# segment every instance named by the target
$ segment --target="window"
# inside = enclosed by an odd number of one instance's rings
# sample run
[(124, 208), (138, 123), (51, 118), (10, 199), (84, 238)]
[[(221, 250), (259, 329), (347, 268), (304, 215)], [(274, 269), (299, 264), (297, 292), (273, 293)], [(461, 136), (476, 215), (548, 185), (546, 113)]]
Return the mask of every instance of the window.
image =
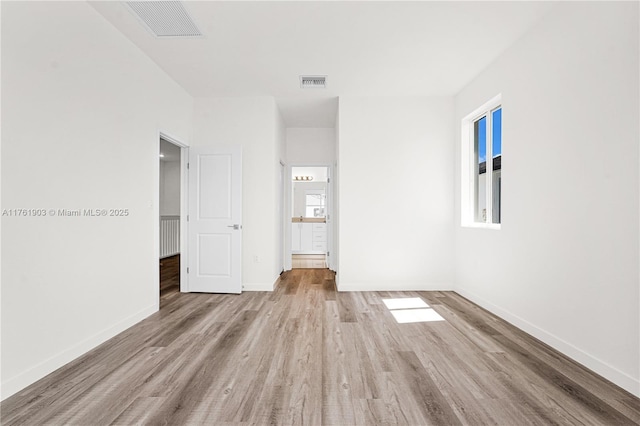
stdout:
[(464, 119), (462, 123), (462, 210), (462, 226), (481, 226), (498, 229), (501, 223), (502, 161), (502, 108), (500, 95), (487, 103)]

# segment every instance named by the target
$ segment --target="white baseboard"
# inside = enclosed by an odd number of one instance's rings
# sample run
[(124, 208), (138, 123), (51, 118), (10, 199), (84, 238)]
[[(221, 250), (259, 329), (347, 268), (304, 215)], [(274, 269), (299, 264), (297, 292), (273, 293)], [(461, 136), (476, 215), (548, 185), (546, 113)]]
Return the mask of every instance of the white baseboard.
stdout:
[(18, 392), (49, 374), (57, 369), (70, 362), (123, 331), (141, 321), (158, 310), (157, 305), (155, 304), (136, 313), (88, 338), (18, 374), (2, 382), (1, 389), (0, 400), (3, 400)]
[(337, 286), (338, 292), (363, 291), (453, 291), (453, 286), (449, 283), (436, 283), (414, 282), (396, 282), (391, 281), (387, 282), (344, 283), (341, 282)]
[(577, 347), (521, 318), (505, 309), (483, 299), (475, 294), (459, 288), (453, 290), (459, 294), (508, 322), (552, 347), (577, 362), (605, 378), (638, 397), (640, 397), (640, 381), (608, 364), (596, 358)]
[(243, 283), (242, 286), (243, 286), (242, 290), (245, 291), (263, 291), (272, 292), (274, 289), (274, 283), (268, 284), (270, 283)]

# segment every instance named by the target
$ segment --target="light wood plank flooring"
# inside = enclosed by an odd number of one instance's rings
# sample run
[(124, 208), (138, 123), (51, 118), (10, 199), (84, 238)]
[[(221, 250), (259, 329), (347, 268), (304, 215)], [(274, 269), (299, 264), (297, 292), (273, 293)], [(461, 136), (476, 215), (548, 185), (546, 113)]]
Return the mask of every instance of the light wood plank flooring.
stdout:
[[(397, 425), (548, 425), (561, 424), (636, 425), (640, 423), (640, 400), (452, 292), (382, 292), (336, 293), (333, 276), (329, 270), (298, 269), (283, 275), (275, 293), (249, 292), (237, 295), (182, 294), (176, 291), (162, 292), (162, 310), (0, 404), (3, 425), (127, 425), (137, 424), (198, 425)], [(445, 321), (398, 324), (382, 300), (417, 296), (429, 304)]]
[(326, 255), (321, 255), (297, 254), (299, 255), (292, 255), (292, 268), (295, 269), (303, 268), (304, 269), (321, 269), (326, 268)]

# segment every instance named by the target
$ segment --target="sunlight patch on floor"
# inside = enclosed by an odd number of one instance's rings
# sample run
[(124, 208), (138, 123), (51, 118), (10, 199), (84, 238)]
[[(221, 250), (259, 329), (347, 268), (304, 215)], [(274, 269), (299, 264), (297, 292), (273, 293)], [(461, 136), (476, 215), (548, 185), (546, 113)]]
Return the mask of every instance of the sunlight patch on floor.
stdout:
[(444, 321), (444, 319), (436, 312), (432, 309), (428, 308), (429, 309), (414, 309), (392, 310), (390, 311), (398, 323), (410, 323), (423, 322)]
[(383, 301), (389, 310), (400, 309), (423, 308), (429, 308), (428, 304), (427, 304), (420, 298), (416, 297), (414, 298), (403, 298), (383, 299)]
[(420, 298), (416, 297), (414, 298), (404, 298), (382, 299), (384, 303), (398, 323), (434, 322), (435, 321), (445, 321), (443, 317), (442, 317)]

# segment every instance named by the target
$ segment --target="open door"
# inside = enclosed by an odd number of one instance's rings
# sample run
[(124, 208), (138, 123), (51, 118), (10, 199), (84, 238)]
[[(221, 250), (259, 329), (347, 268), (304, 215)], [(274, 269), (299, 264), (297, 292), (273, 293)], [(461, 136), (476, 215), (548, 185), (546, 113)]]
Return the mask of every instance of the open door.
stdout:
[(188, 270), (188, 292), (223, 293), (242, 293), (241, 269), (242, 217), (241, 148), (237, 146), (224, 148), (214, 147), (191, 147), (189, 155)]
[(333, 228), (333, 201), (334, 203), (333, 194), (333, 179), (331, 174), (332, 168), (327, 166), (327, 176), (326, 199), (326, 226), (327, 230), (326, 261), (327, 267), (331, 270), (335, 270), (332, 254), (334, 254), (332, 248), (334, 243), (333, 239), (334, 235)]

